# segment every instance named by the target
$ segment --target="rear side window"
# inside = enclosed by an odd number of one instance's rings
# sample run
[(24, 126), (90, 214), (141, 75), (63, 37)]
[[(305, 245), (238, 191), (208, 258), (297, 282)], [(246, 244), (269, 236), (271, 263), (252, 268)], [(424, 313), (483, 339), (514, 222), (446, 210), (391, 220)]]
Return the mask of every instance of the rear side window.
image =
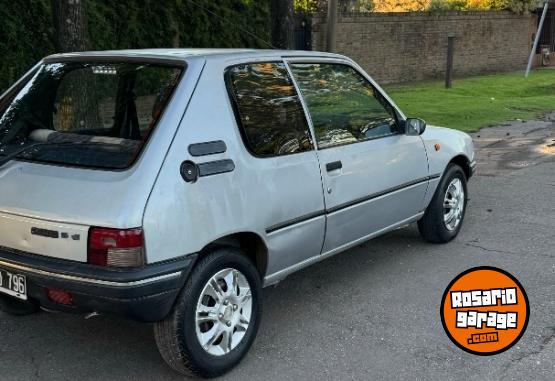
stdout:
[(140, 152), (168, 101), (180, 77), (183, 68), (147, 63), (114, 62), (110, 63), (80, 62), (44, 64), (34, 76), (19, 92), (0, 114), (0, 157), (24, 149), (18, 157), (27, 160), (77, 166), (111, 169), (124, 169), (131, 165)]
[(283, 63), (254, 63), (240, 65), (229, 68), (226, 74), (226, 80), (229, 92), (234, 104), (239, 127), (246, 145), (250, 152), (256, 156), (267, 157), (297, 153), (312, 150), (313, 144), (309, 129), (299, 97)]

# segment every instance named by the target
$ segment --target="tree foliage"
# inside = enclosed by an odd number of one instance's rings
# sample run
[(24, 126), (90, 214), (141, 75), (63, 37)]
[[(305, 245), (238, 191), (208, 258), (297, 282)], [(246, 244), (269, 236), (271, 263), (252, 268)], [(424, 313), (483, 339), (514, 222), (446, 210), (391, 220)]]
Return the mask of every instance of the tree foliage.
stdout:
[(531, 11), (536, 8), (538, 4), (538, 0), (432, 0), (428, 10), (505, 10), (509, 10), (518, 13), (525, 13)]
[(427, 9), (430, 4), (430, 0), (374, 0), (376, 12), (400, 12), (419, 11), (423, 11)]
[(351, 12), (368, 12), (375, 11), (376, 0), (344, 0), (342, 5), (344, 11)]
[[(270, 0), (82, 0), (87, 2), (87, 25), (90, 49), (115, 49), (165, 47), (251, 47), (256, 48), (269, 47), (265, 42), (271, 40)], [(0, 93), (42, 57), (55, 52), (55, 35), (50, 0), (0, 0), (0, 52), (2, 56), (0, 63)], [(462, 10), (483, 9), (508, 9), (518, 13), (530, 11), (537, 6), (537, 0), (338, 0), (343, 11), (375, 11), (379, 12), (456, 9)], [(293, 0), (296, 11), (306, 12), (323, 11), (327, 10), (327, 0)]]
[(293, 2), (295, 10), (302, 12), (313, 12), (317, 10), (318, 6), (321, 1), (317, 0), (294, 0)]
[(524, 13), (529, 12), (537, 8), (540, 2), (536, 0), (496, 0), (502, 3), (502, 8), (508, 9), (514, 12), (519, 13)]
[(53, 36), (53, 27), (49, 0), (0, 0), (0, 50), (2, 58), (0, 62), (0, 93), (4, 90), (15, 80), (43, 56), (54, 51)]
[[(89, 48), (96, 50), (144, 48), (188, 47), (220, 47), (225, 48), (238, 47), (267, 48), (271, 30), (270, 0), (91, 0), (87, 0), (87, 5)], [(0, 93), (4, 90), (42, 57), (56, 52), (53, 19), (50, 0), (0, 0), (0, 52), (2, 56), (0, 63)]]
[(91, 44), (96, 49), (111, 49), (159, 47), (267, 47), (264, 41), (270, 41), (270, 0), (215, 0), (210, 2), (199, 0), (190, 1), (186, 0), (89, 0), (89, 25)]
[[(399, 12), (422, 11), (459, 10), (509, 10), (518, 13), (526, 13), (536, 8), (539, 2), (538, 0), (339, 0), (341, 10), (345, 12), (365, 12), (369, 11), (378, 12)], [(299, 8), (314, 10), (318, 8), (323, 9), (328, 0), (295, 0), (295, 4)]]

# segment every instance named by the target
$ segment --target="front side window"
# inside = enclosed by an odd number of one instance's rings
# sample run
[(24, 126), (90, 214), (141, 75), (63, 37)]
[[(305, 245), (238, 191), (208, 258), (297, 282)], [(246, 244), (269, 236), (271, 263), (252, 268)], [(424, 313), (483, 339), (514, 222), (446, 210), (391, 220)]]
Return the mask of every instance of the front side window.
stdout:
[(226, 80), (236, 111), (239, 127), (248, 148), (254, 155), (265, 157), (277, 156), (307, 151), (313, 149), (313, 145), (309, 129), (299, 97), (283, 63), (255, 63), (239, 65), (229, 68), (226, 74)]
[(124, 63), (68, 62), (45, 64), (0, 113), (0, 157), (21, 151), (17, 157), (27, 160), (58, 164), (109, 169), (124, 169), (132, 164), (154, 127), (180, 78), (182, 68), (145, 63)]
[(323, 148), (362, 141), (399, 133), (394, 109), (374, 87), (360, 74), (349, 66), (340, 64), (314, 64), (292, 64), (291, 69), (306, 102), (313, 122), (318, 147)]

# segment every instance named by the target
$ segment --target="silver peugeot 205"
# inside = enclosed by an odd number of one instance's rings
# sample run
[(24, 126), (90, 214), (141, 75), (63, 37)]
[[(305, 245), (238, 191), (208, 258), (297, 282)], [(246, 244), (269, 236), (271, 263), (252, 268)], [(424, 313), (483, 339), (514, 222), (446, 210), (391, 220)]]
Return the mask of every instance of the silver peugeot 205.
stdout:
[(428, 126), (421, 119), (407, 118), (377, 84), (353, 61), (338, 54), (268, 50), (146, 50), (96, 52), (47, 56), (0, 97), (0, 310), (12, 315), (32, 314), (40, 309), (84, 313), (114, 313), (144, 322), (153, 322), (156, 341), (164, 360), (178, 372), (206, 377), (219, 376), (240, 362), (254, 341), (261, 318), (263, 286), (275, 284), (293, 272), (387, 232), (417, 221), (423, 239), (437, 244), (451, 241), (461, 229), (468, 197), (466, 184), (476, 168), (471, 137), (458, 131)]

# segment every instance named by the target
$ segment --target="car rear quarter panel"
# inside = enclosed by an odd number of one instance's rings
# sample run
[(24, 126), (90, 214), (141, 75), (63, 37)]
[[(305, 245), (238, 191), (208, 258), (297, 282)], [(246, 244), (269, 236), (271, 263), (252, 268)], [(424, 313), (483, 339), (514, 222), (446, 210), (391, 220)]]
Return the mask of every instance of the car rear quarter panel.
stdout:
[[(147, 204), (143, 221), (146, 241), (147, 261), (152, 263), (199, 252), (208, 244), (222, 237), (241, 232), (253, 233), (264, 239), (269, 255), (266, 273), (271, 273), (300, 261), (299, 255), (318, 255), (322, 248), (325, 220), (324, 215), (316, 216), (309, 221), (271, 231), (270, 226), (324, 209), (321, 180), (315, 151), (270, 158), (257, 158), (249, 153), (243, 143), (225, 85), (224, 76), (225, 67), (239, 62), (220, 60), (208, 60)], [(202, 177), (193, 183), (186, 183), (180, 175), (180, 164), (187, 159), (198, 164), (225, 159), (233, 160), (236, 168), (231, 172)], [(225, 141), (227, 148), (226, 152), (197, 157), (192, 156), (188, 150), (190, 144), (208, 142), (217, 140)], [(304, 202), (298, 201), (301, 192), (305, 195)], [(264, 61), (276, 61), (275, 56)]]

